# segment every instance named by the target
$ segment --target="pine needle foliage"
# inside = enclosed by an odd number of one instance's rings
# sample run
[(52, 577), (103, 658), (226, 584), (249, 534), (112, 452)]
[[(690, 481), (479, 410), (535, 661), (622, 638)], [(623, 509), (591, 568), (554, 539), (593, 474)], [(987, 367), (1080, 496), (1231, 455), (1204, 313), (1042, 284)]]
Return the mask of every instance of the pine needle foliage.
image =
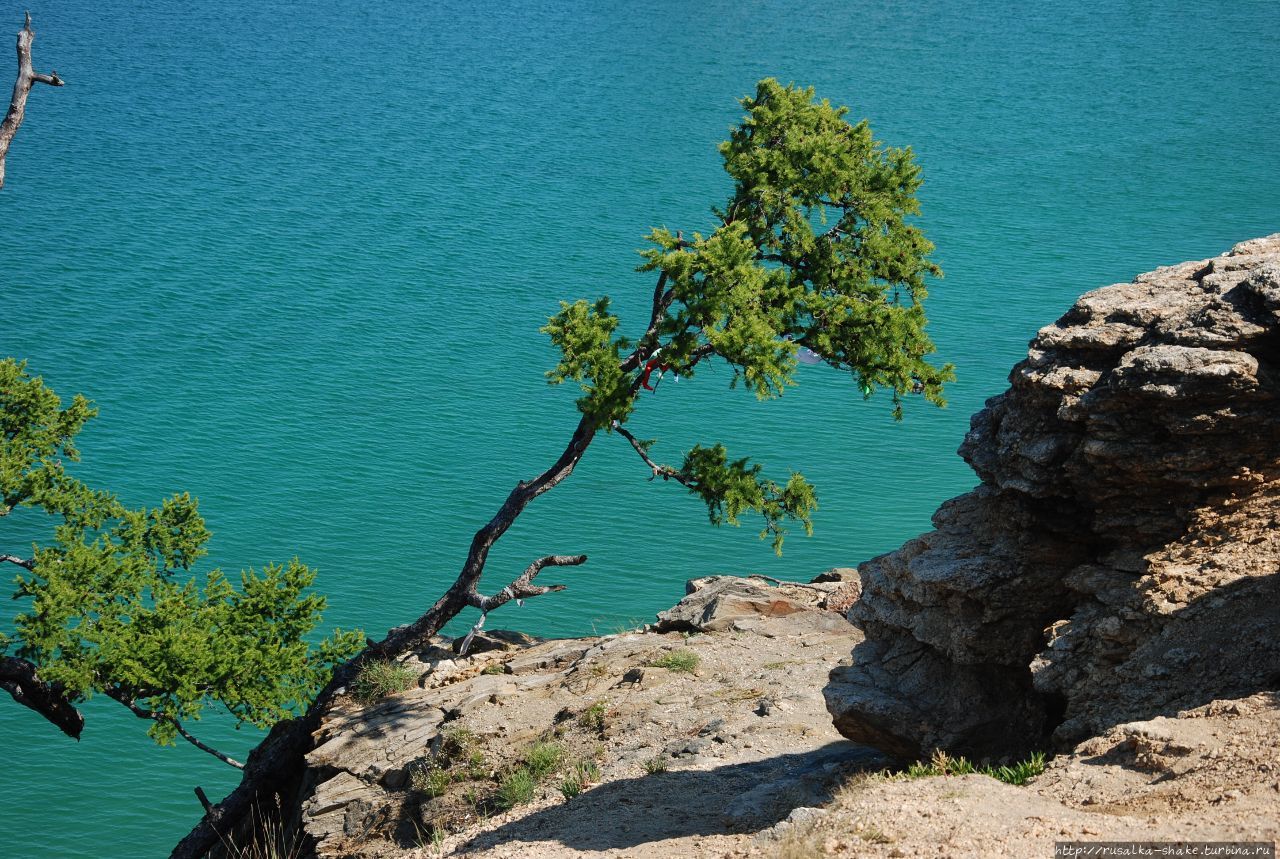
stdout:
[(315, 645), (307, 642), (325, 606), (325, 598), (307, 592), (315, 573), (297, 560), (243, 572), (236, 583), (217, 569), (200, 579), (189, 571), (205, 554), (210, 536), (193, 497), (180, 492), (153, 508), (129, 509), (109, 492), (89, 487), (68, 473), (65, 464), (79, 460), (74, 438), (98, 410), (79, 394), (64, 408), (59, 397), (15, 359), (2, 359), (0, 369), (0, 518), (21, 507), (41, 509), (53, 519), (51, 540), (35, 548), (16, 580), (15, 600), (22, 607), (12, 619), (13, 636), (0, 636), (0, 655), (31, 661), (43, 681), (60, 686), (73, 702), (105, 693), (152, 721), (149, 733), (158, 744), (172, 744), (182, 721), (198, 719), (208, 704), (221, 705), (240, 721), (265, 728), (305, 707), (327, 680), (333, 666), (358, 650), (364, 638), (357, 632), (337, 632)]
[[(934, 366), (926, 358), (936, 350), (925, 330), (926, 279), (942, 273), (927, 257), (934, 247), (914, 224), (922, 176), (910, 148), (890, 148), (875, 139), (866, 120), (850, 125), (847, 108), (816, 100), (812, 90), (765, 79), (742, 104), (747, 114), (719, 149), (734, 189), (723, 208), (712, 208), (720, 224), (708, 236), (652, 229), (639, 271), (658, 275), (650, 327), (635, 342), (615, 335), (621, 324), (607, 298), (563, 304), (544, 329), (562, 356), (547, 376), (552, 385), (575, 380), (583, 390), (577, 407), (597, 429), (619, 430), (633, 415), (647, 361), (655, 359), (688, 378), (702, 361), (719, 357), (734, 369), (731, 385), (741, 384), (761, 399), (775, 398), (796, 383), (797, 351), (805, 346), (832, 367), (848, 373), (865, 398), (882, 388), (890, 393), (894, 419), (901, 419), (903, 396), (912, 392), (941, 407), (944, 384), (954, 379), (952, 365)], [(677, 479), (705, 502), (713, 524), (738, 524), (740, 515), (753, 511), (765, 520), (761, 533), (780, 553), (787, 520), (798, 521), (809, 533), (816, 500), (812, 486), (797, 472), (781, 487), (745, 459), (731, 459), (722, 445), (693, 446), (679, 469), (654, 466), (654, 475)], [(632, 442), (647, 453), (653, 441)]]

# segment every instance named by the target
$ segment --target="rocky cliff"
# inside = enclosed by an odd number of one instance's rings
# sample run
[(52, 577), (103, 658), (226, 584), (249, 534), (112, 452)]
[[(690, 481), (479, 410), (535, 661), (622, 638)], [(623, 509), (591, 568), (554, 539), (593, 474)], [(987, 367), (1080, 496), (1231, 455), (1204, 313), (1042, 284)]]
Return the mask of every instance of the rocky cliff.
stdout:
[(1053, 744), (1064, 747), (1115, 725), (1280, 686), (1280, 530), (1280, 238), (1279, 234), (1243, 243), (1213, 259), (1167, 267), (1086, 294), (1056, 323), (1041, 330), (1010, 377), (1011, 387), (974, 416), (960, 452), (982, 480), (978, 489), (945, 503), (934, 516), (935, 530), (859, 568), (864, 592), (848, 616), (867, 636), (853, 651), (853, 664), (833, 670), (825, 695), (841, 734), (910, 760), (940, 748), (979, 757), (1006, 757)]

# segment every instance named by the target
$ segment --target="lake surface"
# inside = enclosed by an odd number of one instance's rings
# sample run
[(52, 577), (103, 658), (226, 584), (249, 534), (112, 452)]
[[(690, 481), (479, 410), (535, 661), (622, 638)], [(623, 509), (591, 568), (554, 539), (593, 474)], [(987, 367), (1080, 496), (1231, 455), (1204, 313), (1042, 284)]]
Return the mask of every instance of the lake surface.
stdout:
[[(865, 402), (846, 376), (804, 367), (799, 388), (764, 405), (714, 371), (644, 398), (630, 427), (670, 462), (695, 443), (719, 440), (780, 476), (801, 469), (821, 493), (813, 539), (794, 534), (778, 559), (751, 527), (711, 529), (701, 504), (674, 484), (654, 484), (621, 439), (600, 436), (570, 480), (532, 505), (492, 554), (487, 582), (504, 582), (538, 554), (586, 552), (587, 566), (543, 574), (571, 590), (496, 612), (488, 624), (548, 635), (603, 633), (642, 623), (680, 597), (685, 579), (724, 571), (804, 580), (829, 567), (853, 565), (928, 529), (932, 510), (976, 481), (954, 452), (982, 400), (999, 392), (1036, 329), (1055, 320), (1081, 292), (1280, 229), (1280, 17), (1273, 2), (884, 3), (710, 2), (588, 3), (527, 2), (107, 4), (72, 1), (33, 5), (36, 68), (56, 68), (69, 85), (33, 91), (0, 197), (0, 353), (21, 356), (61, 394), (86, 393), (102, 411), (82, 436), (83, 477), (140, 506), (182, 489), (196, 494), (214, 535), (209, 561), (231, 572), (296, 555), (319, 569), (318, 588), (331, 599), (326, 623), (381, 633), (418, 615), (455, 576), (470, 538), (518, 479), (535, 475), (556, 458), (575, 424), (574, 391), (544, 384), (555, 356), (538, 329), (560, 300), (611, 295), (629, 332), (640, 332), (652, 284), (634, 252), (651, 226), (704, 231), (731, 190), (715, 148), (742, 113), (736, 101), (766, 75), (807, 85), (869, 120), (882, 141), (913, 147), (926, 174), (921, 222), (946, 273), (928, 302), (934, 340), (960, 375), (944, 411), (913, 400), (898, 425), (884, 396)], [(0, 702), (0, 857), (162, 856), (200, 816), (194, 784), (219, 797), (238, 781), (235, 772), (190, 747), (154, 749), (139, 721), (111, 701), (91, 701), (79, 744), (8, 700)], [(15, 514), (0, 532), (0, 551), (21, 551), (47, 533), (44, 522)], [(189, 727), (240, 757), (257, 737), (208, 720)], [(17, 6), (0, 34), (19, 29)]]

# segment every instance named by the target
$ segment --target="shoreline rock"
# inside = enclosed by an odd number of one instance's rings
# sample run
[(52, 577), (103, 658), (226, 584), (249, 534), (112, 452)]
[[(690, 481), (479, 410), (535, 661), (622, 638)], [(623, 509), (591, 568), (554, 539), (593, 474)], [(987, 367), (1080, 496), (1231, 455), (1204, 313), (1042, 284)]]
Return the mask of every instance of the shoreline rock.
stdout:
[(926, 757), (934, 747), (979, 758), (1019, 757), (1036, 748), (1065, 748), (1118, 724), (1280, 686), (1280, 575), (1280, 280), (1280, 234), (1239, 244), (1221, 257), (1167, 267), (1085, 294), (1058, 322), (1041, 330), (1010, 377), (1011, 387), (974, 416), (960, 452), (982, 481), (978, 489), (943, 504), (934, 517), (935, 530), (861, 566), (863, 593), (848, 615), (867, 635), (853, 652), (853, 664), (833, 670), (825, 695), (840, 733), (908, 760)]

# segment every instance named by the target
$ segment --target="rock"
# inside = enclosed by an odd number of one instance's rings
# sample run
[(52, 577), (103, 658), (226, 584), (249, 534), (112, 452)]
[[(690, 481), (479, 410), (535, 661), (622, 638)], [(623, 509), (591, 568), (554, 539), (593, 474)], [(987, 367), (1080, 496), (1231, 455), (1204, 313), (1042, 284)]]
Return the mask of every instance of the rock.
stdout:
[(551, 641), (530, 649), (513, 658), (506, 663), (505, 669), (508, 674), (526, 674), (548, 668), (564, 666), (582, 657), (590, 646), (582, 641), (573, 641), (567, 642)]
[(860, 577), (856, 568), (849, 568), (833, 568), (822, 573), (812, 579), (810, 583), (814, 584), (827, 583), (860, 582)]
[[(708, 580), (692, 580), (690, 586), (699, 581), (704, 582), (670, 610), (658, 613), (654, 629), (659, 632), (699, 632), (731, 629), (735, 622), (781, 617), (805, 610), (808, 606), (796, 599), (793, 589), (771, 588), (766, 583), (748, 579), (725, 577), (713, 577)], [(811, 604), (816, 606), (816, 599), (810, 597)]]
[(933, 518), (935, 530), (859, 567), (863, 591), (849, 609), (849, 619), (866, 632), (849, 666), (834, 669), (825, 694), (840, 733), (903, 758), (924, 757), (934, 747), (981, 758), (1019, 756), (1052, 742), (1065, 747), (1114, 726), (1273, 686), (1280, 680), (1280, 639), (1271, 634), (1280, 606), (1280, 354), (1280, 240), (1280, 234), (1241, 244), (1222, 257), (1165, 268), (1083, 295), (1058, 322), (1041, 330), (1010, 376), (1010, 388), (974, 416), (960, 452), (982, 480), (978, 489), (943, 504)]
[[(629, 820), (642, 813), (708, 833), (722, 830), (725, 807), (764, 783), (786, 791), (772, 798), (758, 792), (759, 827), (773, 826), (797, 804), (813, 805), (829, 796), (833, 765), (847, 769), (884, 765), (848, 757), (857, 750), (840, 738), (828, 719), (820, 694), (826, 667), (862, 637), (843, 617), (816, 606), (827, 593), (818, 586), (715, 577), (698, 590), (721, 602), (708, 612), (712, 628), (729, 619), (718, 631), (682, 633), (649, 630), (585, 639), (540, 641), (459, 657), (442, 636), (413, 657), (425, 672), (425, 684), (366, 706), (342, 694), (324, 717), (299, 777), (297, 800), (285, 811), (303, 829), (303, 854), (326, 858), (412, 855), (434, 831), (448, 839), (478, 828), (500, 830), (528, 814), (534, 827), (565, 800), (558, 789), (578, 761), (596, 762), (586, 800), (574, 798), (565, 806), (571, 817), (602, 802), (600, 820)], [(561, 768), (543, 782), (534, 801), (489, 819), (501, 778), (524, 764), (524, 756), (535, 742), (555, 742), (564, 748)], [(692, 650), (701, 661), (695, 673), (652, 666), (655, 659), (674, 650)], [(762, 720), (756, 710), (762, 698), (772, 702), (773, 719)], [(489, 855), (478, 847), (457, 850), (457, 855)], [(753, 627), (750, 635), (734, 631), (737, 620)], [(497, 642), (512, 636), (490, 633)]]
[[(468, 654), (473, 655), (490, 651), (498, 651), (503, 652), (525, 648), (541, 643), (546, 640), (515, 631), (500, 630), (480, 631), (473, 636), (468, 648)], [(453, 640), (450, 645), (451, 651), (457, 654), (460, 650), (464, 637), (460, 637)]]
[(319, 743), (306, 757), (307, 766), (323, 771), (342, 770), (371, 783), (381, 781), (389, 786), (398, 787), (404, 782), (406, 767), (423, 752), (445, 718), (445, 711), (427, 703), (431, 694), (425, 690), (415, 690), (383, 701), (376, 705), (332, 720), (327, 726), (328, 739)]

